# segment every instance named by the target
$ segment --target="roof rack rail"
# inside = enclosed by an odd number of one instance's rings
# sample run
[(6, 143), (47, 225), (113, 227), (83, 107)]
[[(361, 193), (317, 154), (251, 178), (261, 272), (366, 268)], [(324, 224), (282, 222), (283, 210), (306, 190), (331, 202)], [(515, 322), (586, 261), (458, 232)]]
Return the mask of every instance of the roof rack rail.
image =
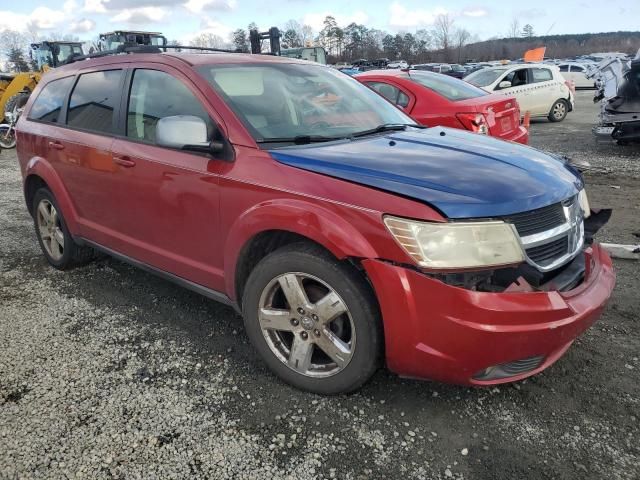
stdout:
[(138, 45), (133, 46), (127, 45), (120, 45), (118, 48), (110, 50), (99, 51), (84, 55), (73, 55), (66, 63), (73, 63), (77, 61), (102, 57), (119, 54), (142, 53), (161, 53), (162, 49), (156, 46)]
[(239, 48), (234, 50), (230, 49), (225, 49), (206, 47), (191, 46), (177, 45), (171, 45), (169, 44), (161, 48), (166, 49), (192, 50), (208, 52), (223, 53), (248, 53)]

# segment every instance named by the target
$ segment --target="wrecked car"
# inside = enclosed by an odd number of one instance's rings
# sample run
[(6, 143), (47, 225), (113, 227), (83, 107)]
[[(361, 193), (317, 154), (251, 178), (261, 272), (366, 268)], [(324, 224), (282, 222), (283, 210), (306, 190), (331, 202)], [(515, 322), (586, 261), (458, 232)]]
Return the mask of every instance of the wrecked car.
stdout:
[(454, 129), (422, 126), (366, 86), (330, 68), (293, 59), (245, 54), (131, 53), (74, 62), (49, 73), (37, 87), (18, 122), (18, 152), (27, 206), (45, 259), (60, 271), (91, 261), (98, 250), (235, 308), (243, 317), (248, 337), (268, 367), (290, 385), (324, 395), (357, 390), (383, 365), (402, 376), (479, 386), (514, 381), (539, 373), (560, 358), (576, 338), (599, 318), (616, 280), (609, 256), (592, 238), (609, 213), (591, 210), (581, 174), (563, 159), (518, 144)]
[(596, 81), (596, 92), (594, 96), (594, 102), (600, 102), (599, 123), (593, 129), (594, 134), (601, 140), (609, 141), (613, 140), (620, 144), (635, 143), (640, 142), (640, 48), (635, 58), (629, 62), (625, 62), (618, 57), (607, 58), (595, 66), (589, 68), (587, 77)]

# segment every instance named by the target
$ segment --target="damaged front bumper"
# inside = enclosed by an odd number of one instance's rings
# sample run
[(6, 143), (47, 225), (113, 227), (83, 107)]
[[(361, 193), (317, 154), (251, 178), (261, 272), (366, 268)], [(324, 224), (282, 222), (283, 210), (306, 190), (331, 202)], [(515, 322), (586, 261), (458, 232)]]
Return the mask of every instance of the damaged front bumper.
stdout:
[(585, 249), (580, 259), (572, 261), (565, 270), (581, 277), (578, 285), (568, 290), (552, 289), (550, 285), (535, 288), (508, 288), (501, 292), (481, 292), (450, 285), (416, 270), (371, 258), (362, 262), (376, 290), (384, 321), (386, 359), (388, 368), (402, 376), (424, 378), (465, 385), (489, 385), (518, 380), (539, 372), (555, 362), (579, 335), (597, 320), (612, 292), (615, 282), (615, 276), (610, 258), (598, 244)]

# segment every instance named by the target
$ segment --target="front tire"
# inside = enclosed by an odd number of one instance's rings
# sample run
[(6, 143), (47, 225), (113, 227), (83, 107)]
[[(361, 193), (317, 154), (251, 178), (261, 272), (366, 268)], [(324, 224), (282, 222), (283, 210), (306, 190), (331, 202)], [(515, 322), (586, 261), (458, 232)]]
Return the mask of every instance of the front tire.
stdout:
[(569, 110), (569, 106), (566, 100), (562, 99), (558, 99), (553, 105), (548, 115), (548, 119), (552, 122), (559, 122), (565, 119), (567, 115)]
[(6, 124), (4, 125), (0, 125), (0, 148), (5, 149), (13, 149), (16, 145), (16, 140), (15, 129)]
[(56, 269), (65, 270), (87, 263), (95, 258), (95, 251), (91, 248), (78, 245), (73, 239), (68, 229), (61, 211), (53, 195), (48, 188), (40, 188), (34, 195), (32, 209), (36, 233), (42, 252), (49, 263)]
[(259, 262), (250, 275), (244, 290), (242, 305), (246, 331), (252, 343), (270, 369), (285, 381), (298, 388), (320, 394), (328, 395), (350, 392), (362, 386), (378, 368), (382, 357), (383, 341), (380, 311), (372, 290), (363, 277), (355, 268), (336, 259), (320, 247), (305, 243), (297, 243), (274, 251)]

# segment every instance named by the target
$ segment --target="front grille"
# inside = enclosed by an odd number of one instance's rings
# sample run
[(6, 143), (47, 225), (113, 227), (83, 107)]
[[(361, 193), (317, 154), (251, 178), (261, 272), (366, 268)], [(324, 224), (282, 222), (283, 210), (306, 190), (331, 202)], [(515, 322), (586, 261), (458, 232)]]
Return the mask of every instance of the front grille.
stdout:
[(566, 222), (566, 220), (561, 203), (557, 203), (549, 206), (509, 216), (503, 220), (514, 224), (518, 232), (521, 237), (543, 232), (559, 226)]
[(558, 239), (551, 241), (548, 243), (526, 249), (527, 256), (535, 263), (544, 267), (552, 263), (556, 259), (568, 253), (568, 237), (565, 236)]

